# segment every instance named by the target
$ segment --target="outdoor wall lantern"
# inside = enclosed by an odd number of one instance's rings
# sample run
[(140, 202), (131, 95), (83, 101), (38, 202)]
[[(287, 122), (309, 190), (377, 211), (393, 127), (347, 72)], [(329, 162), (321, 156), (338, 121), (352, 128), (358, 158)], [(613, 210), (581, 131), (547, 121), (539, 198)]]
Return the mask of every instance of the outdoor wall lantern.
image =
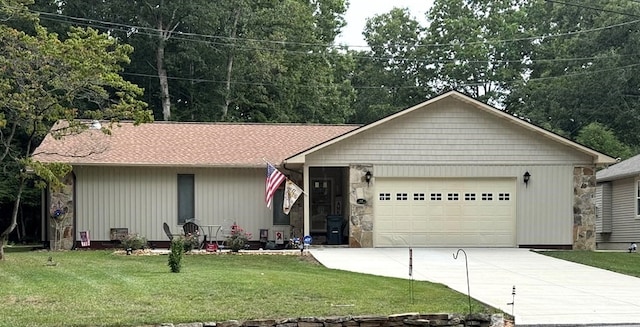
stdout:
[(523, 180), (525, 184), (525, 187), (527, 187), (530, 180), (531, 174), (527, 171), (526, 171), (523, 176)]
[(369, 185), (372, 178), (372, 173), (369, 171), (368, 170), (365, 174), (365, 179), (368, 185)]

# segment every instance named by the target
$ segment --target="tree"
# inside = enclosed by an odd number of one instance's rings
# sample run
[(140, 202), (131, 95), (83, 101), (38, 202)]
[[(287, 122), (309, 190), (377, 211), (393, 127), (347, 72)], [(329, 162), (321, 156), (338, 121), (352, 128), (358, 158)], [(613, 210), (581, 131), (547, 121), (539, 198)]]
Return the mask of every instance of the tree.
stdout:
[[(4, 23), (0, 26), (0, 160), (3, 177), (12, 179), (16, 184), (14, 205), (8, 225), (0, 234), (0, 260), (4, 259), (4, 244), (16, 226), (18, 211), (27, 181), (34, 178), (53, 187), (60, 184), (59, 179), (72, 169), (66, 164), (45, 164), (33, 160), (33, 150), (46, 134), (51, 132), (54, 137), (62, 137), (87, 130), (88, 126), (82, 118), (108, 120), (114, 123), (120, 119), (132, 119), (139, 123), (151, 121), (151, 113), (145, 109), (146, 104), (137, 99), (142, 93), (142, 89), (122, 79), (119, 74), (122, 69), (120, 65), (129, 62), (130, 46), (118, 44), (114, 38), (91, 29), (72, 28), (63, 42), (56, 34), (50, 33), (38, 23), (36, 17), (29, 15), (22, 0), (0, 0), (0, 20)], [(6, 24), (30, 25), (31, 35)], [(50, 129), (56, 121), (64, 121), (55, 131)], [(109, 132), (111, 125), (104, 125), (103, 132)]]
[(593, 122), (597, 122), (609, 128), (621, 142), (631, 146), (640, 142), (640, 91), (640, 78), (637, 54), (640, 49), (640, 31), (635, 17), (640, 16), (640, 3), (629, 1), (592, 0), (587, 4), (580, 2), (549, 2), (537, 0), (529, 3), (526, 7), (527, 16), (523, 23), (535, 38), (530, 40), (532, 47), (527, 57), (526, 78), (512, 86), (507, 102), (507, 110), (530, 119), (539, 125), (562, 132), (569, 138), (576, 139), (579, 133)]
[(520, 80), (523, 69), (522, 63), (529, 46), (528, 42), (520, 40), (528, 35), (522, 28), (522, 22), (527, 14), (521, 9), (527, 0), (436, 0), (428, 13), (429, 25), (426, 49), (427, 55), (434, 63), (437, 76), (430, 82), (437, 92), (449, 89), (458, 89), (482, 101), (498, 105), (502, 104), (512, 82)]
[[(132, 64), (127, 67), (124, 76), (130, 81), (146, 88), (145, 99), (154, 107), (166, 107), (164, 92), (159, 86), (157, 62), (150, 62), (148, 58), (158, 58), (157, 31), (168, 30), (171, 38), (165, 40), (163, 54), (171, 105), (171, 119), (203, 121), (298, 122), (344, 122), (350, 115), (353, 90), (349, 90), (348, 78), (334, 74), (336, 54), (330, 45), (344, 24), (345, 0), (340, 0), (178, 1), (151, 1), (154, 5), (166, 8), (152, 16), (146, 2), (118, 0), (88, 3), (82, 0), (67, 0), (53, 7), (42, 7), (58, 20), (65, 19), (70, 23), (99, 25), (124, 42), (133, 45)], [(176, 22), (163, 29), (156, 27), (159, 17), (164, 22)], [(57, 22), (45, 21), (53, 26)]]
[(581, 129), (576, 140), (577, 142), (596, 150), (614, 157), (620, 158), (623, 160), (627, 159), (634, 155), (631, 148), (620, 141), (610, 129), (597, 122), (593, 122)]
[(390, 12), (376, 16), (368, 20), (363, 34), (370, 50), (350, 53), (357, 61), (357, 66), (354, 71), (353, 84), (358, 91), (358, 96), (354, 105), (356, 114), (352, 121), (362, 123), (371, 122), (425, 100), (431, 93), (425, 82), (428, 58), (421, 57), (419, 47), (424, 40), (423, 29), (417, 21), (411, 17), (408, 9), (394, 8)]

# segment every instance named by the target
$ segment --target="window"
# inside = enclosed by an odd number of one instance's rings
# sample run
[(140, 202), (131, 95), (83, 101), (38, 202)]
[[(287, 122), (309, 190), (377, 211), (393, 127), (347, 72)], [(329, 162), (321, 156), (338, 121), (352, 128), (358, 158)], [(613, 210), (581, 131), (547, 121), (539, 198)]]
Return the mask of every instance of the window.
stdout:
[(465, 201), (475, 201), (476, 199), (476, 194), (474, 193), (465, 193)]
[(509, 201), (510, 197), (510, 194), (508, 193), (499, 193), (498, 196), (498, 200), (501, 201)]
[(485, 201), (492, 201), (493, 197), (492, 198), (492, 193), (482, 193), (482, 200)]
[(459, 194), (457, 193), (448, 193), (447, 200), (452, 201), (458, 201), (459, 198)]
[(178, 224), (184, 224), (187, 220), (195, 218), (195, 191), (194, 174), (178, 174), (177, 179), (178, 188), (177, 192), (178, 202)]
[(396, 196), (396, 200), (402, 201), (406, 201), (407, 199), (407, 193), (397, 193)]
[(425, 199), (425, 194), (423, 193), (414, 193), (413, 196), (413, 200), (418, 201), (424, 201)]
[(441, 201), (442, 199), (442, 194), (440, 193), (431, 193), (430, 198), (433, 201)]
[(390, 198), (390, 193), (380, 193), (379, 196), (379, 200), (384, 201), (389, 201), (391, 197)]
[(283, 210), (284, 188), (280, 188), (275, 191), (272, 204), (273, 212), (273, 225), (290, 225), (289, 215), (285, 214)]

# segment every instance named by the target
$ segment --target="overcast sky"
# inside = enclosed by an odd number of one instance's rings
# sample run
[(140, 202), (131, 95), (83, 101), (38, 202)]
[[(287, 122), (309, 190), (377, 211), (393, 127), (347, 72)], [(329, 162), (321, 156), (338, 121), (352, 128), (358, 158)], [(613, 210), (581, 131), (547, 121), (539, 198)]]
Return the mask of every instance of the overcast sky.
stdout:
[(425, 12), (431, 7), (433, 0), (349, 0), (349, 7), (345, 16), (347, 26), (343, 28), (341, 35), (337, 38), (337, 42), (351, 46), (367, 46), (362, 36), (362, 31), (364, 30), (366, 19), (374, 16), (378, 14), (382, 14), (388, 12), (394, 7), (409, 8), (413, 17), (417, 19), (423, 26), (426, 21), (424, 17)]

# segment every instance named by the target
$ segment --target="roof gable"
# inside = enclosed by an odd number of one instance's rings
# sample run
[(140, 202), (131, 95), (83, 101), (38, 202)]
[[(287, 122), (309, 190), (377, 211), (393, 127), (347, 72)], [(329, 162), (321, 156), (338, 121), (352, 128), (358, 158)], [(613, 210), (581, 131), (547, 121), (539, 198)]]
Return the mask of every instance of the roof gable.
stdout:
[(136, 126), (129, 122), (122, 122), (119, 127), (114, 127), (110, 136), (98, 130), (90, 130), (58, 140), (48, 134), (34, 153), (34, 159), (43, 162), (62, 162), (79, 165), (160, 166), (189, 166), (206, 167), (210, 166), (243, 167), (263, 166), (265, 160), (276, 164), (282, 162), (287, 157), (359, 127), (354, 125), (261, 124), (194, 123), (155, 122)]
[(359, 134), (363, 134), (376, 129), (380, 129), (380, 125), (387, 125), (394, 121), (405, 117), (419, 110), (431, 110), (438, 107), (438, 103), (448, 100), (460, 101), (469, 104), (473, 108), (489, 114), (508, 123), (527, 130), (563, 146), (567, 146), (593, 158), (594, 164), (609, 164), (615, 162), (615, 159), (541, 128), (517, 117), (478, 101), (461, 93), (455, 91), (451, 91), (427, 101), (394, 114), (328, 141), (306, 150), (286, 159), (286, 163), (300, 163), (305, 161), (305, 157), (315, 152), (352, 137)]

